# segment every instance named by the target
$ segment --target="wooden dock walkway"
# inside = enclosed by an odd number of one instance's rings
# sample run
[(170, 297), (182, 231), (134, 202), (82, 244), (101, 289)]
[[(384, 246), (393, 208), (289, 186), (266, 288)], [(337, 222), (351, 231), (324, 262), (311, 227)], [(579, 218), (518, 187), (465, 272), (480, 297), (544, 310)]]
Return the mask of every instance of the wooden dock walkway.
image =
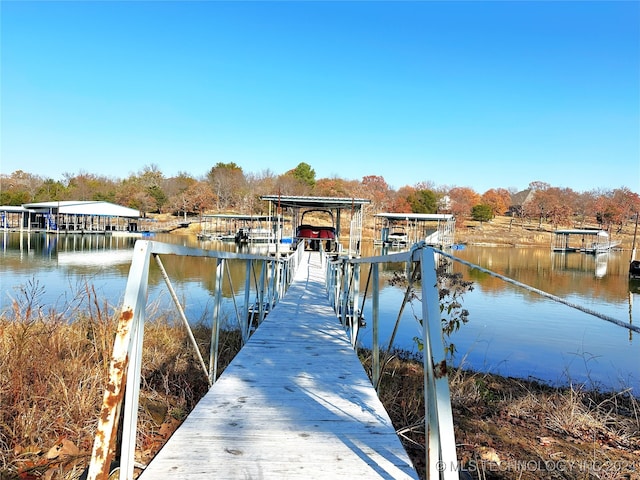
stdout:
[(140, 479), (296, 479), (375, 478), (398, 479), (418, 477), (381, 403), (327, 298), (319, 252), (305, 252), (305, 256), (288, 291), (241, 351), (141, 475)]

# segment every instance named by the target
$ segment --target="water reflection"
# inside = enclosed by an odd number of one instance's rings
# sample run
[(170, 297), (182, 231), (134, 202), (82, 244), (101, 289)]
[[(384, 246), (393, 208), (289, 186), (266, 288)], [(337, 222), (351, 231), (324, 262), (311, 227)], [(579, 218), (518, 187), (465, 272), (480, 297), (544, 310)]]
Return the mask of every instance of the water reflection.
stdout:
[(579, 272), (585, 275), (594, 275), (598, 278), (602, 278), (606, 275), (607, 271), (610, 253), (608, 252), (599, 253), (595, 255), (572, 252), (551, 252), (552, 263), (554, 270)]
[[(457, 351), (455, 362), (481, 370), (522, 377), (533, 377), (552, 382), (590, 382), (596, 385), (614, 388), (632, 386), (637, 395), (640, 390), (640, 342), (633, 332), (508, 283), (485, 272), (455, 262), (450, 268), (474, 283), (474, 290), (463, 297), (463, 305), (470, 313), (470, 321), (451, 337)], [(136, 239), (98, 235), (60, 235), (8, 233), (0, 236), (3, 242), (0, 252), (1, 310), (6, 310), (20, 293), (18, 287), (36, 278), (43, 290), (38, 299), (42, 305), (60, 307), (74, 289), (81, 289), (88, 283), (116, 309), (122, 298), (129, 269), (131, 251)], [(611, 252), (602, 256), (573, 253), (551, 253), (550, 248), (468, 247), (453, 252), (456, 257), (616, 319), (632, 322), (640, 316), (640, 281), (630, 281), (628, 277), (629, 260), (625, 252)], [(209, 321), (215, 288), (215, 260), (165, 255), (162, 260), (190, 321)], [(380, 342), (386, 345), (398, 316), (404, 290), (388, 285), (393, 274), (404, 270), (404, 263), (389, 263), (380, 268)], [(415, 303), (404, 310), (395, 345), (406, 350), (416, 350), (415, 337), (421, 335), (419, 320), (421, 313), (420, 305)], [(224, 251), (237, 251), (234, 242), (202, 241), (193, 236), (156, 235), (153, 240)], [(151, 263), (149, 301), (159, 309), (174, 310), (157, 266)], [(230, 262), (231, 284), (225, 279), (223, 294), (229, 301), (233, 295), (240, 306), (243, 301), (245, 267), (243, 262)], [(363, 312), (368, 324), (359, 337), (362, 345), (371, 346), (371, 302), (366, 300)], [(371, 243), (363, 244), (363, 257), (383, 253)], [(365, 289), (368, 269), (364, 268), (361, 274), (361, 294)], [(231, 313), (233, 301), (225, 307)]]
[[(464, 364), (475, 369), (520, 377), (530, 377), (554, 383), (586, 383), (590, 386), (610, 389), (632, 387), (636, 395), (640, 395), (640, 343), (629, 330), (493, 276), (484, 271), (454, 262), (452, 269), (474, 283), (474, 290), (464, 295), (463, 305), (470, 313), (470, 321), (449, 338), (456, 345), (455, 365)], [(628, 280), (628, 259), (625, 252), (611, 252), (603, 256), (580, 254), (553, 254), (548, 248), (469, 247), (452, 253), (459, 258), (592, 311), (619, 321), (632, 323), (640, 314), (638, 303), (640, 288)], [(398, 340), (400, 345), (416, 350), (413, 338), (421, 334), (418, 320), (421, 316), (419, 304), (403, 314)], [(399, 293), (391, 294), (388, 287), (383, 292), (380, 304), (385, 311), (381, 315), (385, 320), (380, 333), (382, 339), (390, 335), (398, 313)], [(371, 331), (367, 330), (362, 338), (365, 343), (370, 342)], [(365, 316), (372, 314), (365, 307)]]
[[(30, 234), (7, 232), (1, 235), (2, 247), (0, 256), (2, 293), (0, 300), (0, 310), (5, 311), (18, 296), (24, 295), (25, 285), (37, 285), (38, 294), (37, 300), (41, 306), (61, 308), (64, 300), (82, 293), (90, 285), (115, 308), (122, 300), (132, 256), (133, 246), (138, 238), (97, 235), (72, 235)], [(162, 259), (165, 268), (169, 275), (190, 319), (201, 320), (209, 315), (215, 288), (215, 259), (165, 255)], [(158, 234), (153, 237), (154, 241), (177, 244), (188, 247), (198, 247), (221, 251), (237, 251), (234, 242), (201, 242), (193, 236)], [(149, 284), (149, 302), (156, 308), (164, 310), (172, 308), (163, 278), (156, 264), (152, 262), (150, 267)], [(225, 279), (223, 286), (223, 295), (229, 298), (233, 295), (241, 295), (244, 289), (245, 265), (244, 261), (229, 261), (231, 284)]]

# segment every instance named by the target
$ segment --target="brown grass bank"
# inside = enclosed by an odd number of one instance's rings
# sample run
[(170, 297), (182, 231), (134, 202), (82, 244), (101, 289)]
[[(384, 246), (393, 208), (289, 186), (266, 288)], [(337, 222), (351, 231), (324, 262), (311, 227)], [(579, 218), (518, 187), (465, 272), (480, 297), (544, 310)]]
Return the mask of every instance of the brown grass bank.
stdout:
[[(604, 393), (571, 387), (557, 388), (538, 382), (497, 376), (463, 369), (450, 370), (449, 382), (459, 465), (473, 479), (511, 480), (556, 479), (584, 480), (591, 479), (640, 479), (640, 400), (627, 392)], [(422, 389), (422, 362), (403, 352), (387, 357), (379, 394), (418, 471), (424, 475), (424, 407)], [(361, 356), (363, 364), (369, 372), (370, 360), (366, 352)]]
[[(459, 461), (474, 479), (640, 479), (640, 409), (637, 399), (625, 392), (606, 394), (575, 389), (559, 389), (536, 383), (462, 370), (450, 371), (451, 393)], [(0, 479), (78, 479), (88, 464), (97, 422), (115, 328), (115, 318), (109, 306), (100, 302), (89, 292), (91, 301), (86, 311), (76, 311), (63, 315), (18, 305), (0, 320)], [(159, 316), (145, 325), (141, 401), (136, 459), (143, 466), (151, 459), (207, 390), (207, 381), (196, 360), (184, 329), (165, 316)], [(424, 477), (424, 412), (421, 363), (410, 355), (397, 352), (386, 359), (380, 395), (418, 471)], [(220, 363), (224, 368), (240, 348), (239, 334), (224, 331)], [(210, 330), (198, 325), (193, 333), (204, 356), (208, 350)], [(360, 352), (364, 368), (369, 371), (370, 360), (367, 352)]]

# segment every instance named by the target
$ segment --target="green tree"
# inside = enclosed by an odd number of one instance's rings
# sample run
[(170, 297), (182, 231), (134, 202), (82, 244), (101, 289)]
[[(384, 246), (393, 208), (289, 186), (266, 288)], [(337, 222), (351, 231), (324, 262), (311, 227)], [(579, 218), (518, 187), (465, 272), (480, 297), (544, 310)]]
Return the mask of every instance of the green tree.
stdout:
[(309, 164), (302, 162), (296, 167), (288, 172), (286, 172), (296, 179), (304, 183), (310, 187), (314, 186), (316, 182), (315, 177), (316, 174)]
[(159, 185), (153, 185), (145, 189), (146, 193), (154, 199), (156, 208), (154, 212), (159, 213), (164, 205), (167, 201), (167, 197), (162, 189)]
[(437, 212), (437, 199), (435, 193), (430, 190), (416, 190), (411, 192), (407, 198), (408, 203), (411, 207), (412, 213), (421, 213), (432, 214)]
[(64, 196), (66, 192), (66, 188), (61, 182), (50, 179), (46, 179), (43, 183), (38, 190), (35, 196), (34, 200), (39, 202), (64, 200)]
[(471, 216), (473, 220), (483, 222), (491, 220), (494, 216), (493, 212), (493, 208), (489, 205), (485, 204), (479, 204), (472, 207)]

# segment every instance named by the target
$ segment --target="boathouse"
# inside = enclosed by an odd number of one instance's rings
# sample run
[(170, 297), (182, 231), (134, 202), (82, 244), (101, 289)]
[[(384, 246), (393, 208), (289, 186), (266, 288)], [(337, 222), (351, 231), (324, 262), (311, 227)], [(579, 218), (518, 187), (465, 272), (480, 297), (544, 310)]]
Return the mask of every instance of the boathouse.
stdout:
[(269, 215), (229, 214), (206, 214), (201, 216), (201, 230), (198, 234), (198, 238), (202, 240), (213, 240), (234, 241), (237, 243), (266, 243), (273, 242), (280, 240), (284, 237), (283, 229), (277, 226), (283, 227), (285, 221)]
[(616, 247), (621, 242), (612, 241), (609, 235), (606, 231), (593, 229), (566, 229), (564, 230), (556, 230), (553, 232), (552, 251), (557, 252), (575, 252), (590, 253), (594, 254), (608, 251)]
[(455, 217), (451, 214), (394, 213), (379, 213), (374, 216), (375, 222), (374, 243), (389, 246), (399, 246), (410, 245), (423, 241), (428, 245), (443, 248), (450, 247), (454, 244), (455, 224)]
[[(364, 217), (364, 207), (371, 203), (369, 199), (342, 197), (264, 195), (259, 198), (269, 202), (270, 217), (277, 219), (290, 217), (294, 232), (294, 242), (301, 241), (307, 242), (312, 248), (317, 250), (322, 242), (324, 250), (339, 253), (346, 253), (351, 256), (359, 256), (361, 252), (362, 232)], [(343, 216), (349, 215), (348, 250), (343, 250), (346, 245), (341, 245), (341, 236), (343, 228)]]
[(13, 206), (0, 206), (0, 226), (5, 230), (34, 231), (40, 231), (56, 233), (86, 233), (139, 232), (140, 211), (104, 201), (51, 201), (49, 202), (26, 203), (19, 207)]

